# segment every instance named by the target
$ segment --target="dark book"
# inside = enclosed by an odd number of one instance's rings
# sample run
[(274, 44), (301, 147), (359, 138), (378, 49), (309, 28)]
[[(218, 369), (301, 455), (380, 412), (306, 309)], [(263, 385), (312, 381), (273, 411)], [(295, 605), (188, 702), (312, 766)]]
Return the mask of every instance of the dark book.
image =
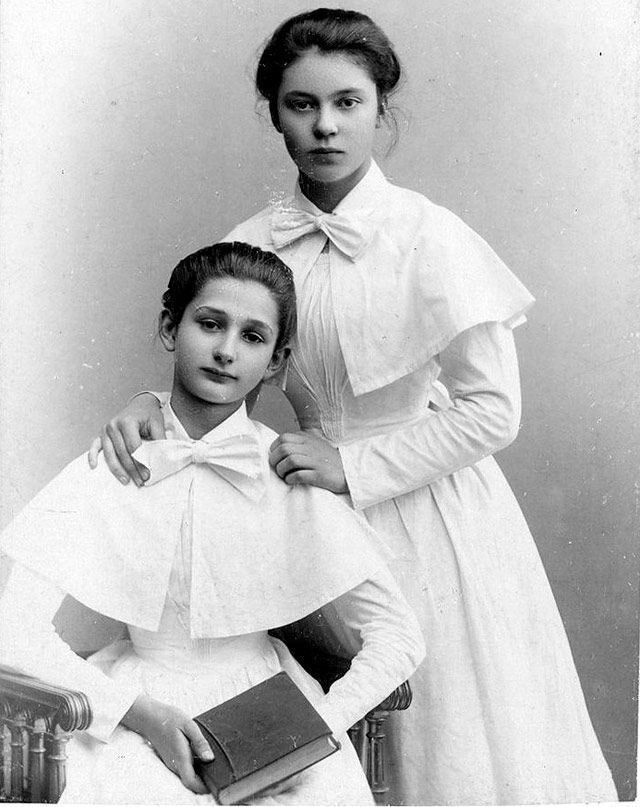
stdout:
[(237, 804), (307, 768), (338, 750), (341, 746), (333, 736), (329, 727), (305, 696), (285, 672), (281, 672), (258, 685), (194, 718), (208, 741), (215, 756), (213, 762), (205, 763), (196, 760), (196, 770), (221, 805)]

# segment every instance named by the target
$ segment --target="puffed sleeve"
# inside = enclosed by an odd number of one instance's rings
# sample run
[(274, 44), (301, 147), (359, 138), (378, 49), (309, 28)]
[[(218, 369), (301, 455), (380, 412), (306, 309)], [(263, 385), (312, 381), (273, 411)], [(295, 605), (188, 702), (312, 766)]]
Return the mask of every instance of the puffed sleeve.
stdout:
[(413, 673), (425, 655), (424, 641), (416, 618), (387, 569), (381, 568), (375, 575), (332, 602), (341, 625), (359, 639), (362, 647), (355, 656), (347, 673), (333, 684), (318, 707), (325, 720), (336, 734), (342, 733), (380, 703)]
[(507, 446), (517, 435), (520, 420), (521, 404), (518, 366), (512, 328), (495, 321), (474, 326), (458, 335), (438, 356), (442, 371), (439, 379), (446, 387), (452, 402), (449, 407), (436, 412), (428, 410), (420, 421), (410, 426), (359, 440), (339, 448), (354, 507), (361, 509), (422, 487), (484, 458)]
[(136, 688), (112, 680), (96, 667), (76, 655), (55, 631), (52, 621), (66, 595), (64, 591), (18, 562), (14, 562), (0, 601), (0, 664), (10, 667), (23, 674), (42, 679), (49, 683), (84, 692), (92, 706), (93, 720), (87, 732), (105, 743), (140, 693)]

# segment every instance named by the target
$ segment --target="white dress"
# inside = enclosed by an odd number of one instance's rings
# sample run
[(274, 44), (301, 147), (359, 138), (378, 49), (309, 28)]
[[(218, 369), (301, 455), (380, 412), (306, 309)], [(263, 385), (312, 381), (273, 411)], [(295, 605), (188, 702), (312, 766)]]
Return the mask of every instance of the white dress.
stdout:
[[(94, 715), (89, 731), (76, 734), (69, 748), (67, 785), (62, 801), (77, 803), (212, 803), (214, 797), (194, 795), (167, 769), (144, 738), (118, 724), (140, 692), (196, 716), (284, 669), (316, 706), (342, 744), (342, 749), (271, 793), (256, 798), (255, 804), (336, 805), (373, 803), (364, 773), (345, 731), (410, 675), (425, 653), (415, 619), (381, 560), (362, 545), (352, 567), (371, 568), (357, 584), (337, 582), (343, 593), (330, 599), (349, 635), (360, 637), (361, 647), (348, 673), (326, 693), (294, 660), (285, 646), (262, 628), (225, 636), (221, 626), (252, 620), (257, 626), (271, 607), (298, 608), (320, 579), (326, 592), (350, 564), (345, 561), (339, 571), (332, 555), (322, 553), (322, 541), (306, 547), (304, 532), (313, 531), (317, 515), (306, 531), (298, 514), (294, 524), (279, 526), (280, 515), (295, 512), (297, 498), (304, 512), (320, 512), (329, 529), (337, 529), (340, 558), (346, 538), (358, 544), (359, 523), (350, 509), (330, 495), (297, 497), (272, 472), (266, 471), (267, 498), (254, 506), (213, 469), (193, 463), (142, 491), (128, 490), (113, 480), (104, 466), (91, 473), (83, 456), (69, 465), (0, 536), (0, 547), (15, 560), (0, 602), (0, 664), (88, 694)], [(84, 662), (58, 636), (50, 623), (69, 589), (89, 606), (96, 587), (102, 613), (112, 617), (124, 609), (134, 620), (128, 624), (129, 639), (116, 641)], [(207, 440), (238, 444), (246, 454), (247, 440), (257, 433), (262, 453), (275, 435), (247, 419), (243, 408), (196, 444), (171, 417), (166, 425), (196, 453)], [(166, 546), (173, 548), (158, 625), (148, 618), (148, 606), (156, 594), (155, 572), (161, 568)], [(243, 550), (243, 541), (251, 532), (254, 516), (259, 520), (261, 547), (252, 540)], [(203, 595), (197, 598), (196, 576), (210, 561)], [(224, 519), (236, 517), (246, 535), (221, 529)], [(217, 595), (236, 588), (234, 602), (218, 601), (219, 614), (211, 613)], [(217, 520), (197, 502), (217, 501)], [(133, 587), (120, 584), (127, 569), (133, 569)], [(291, 547), (290, 535), (302, 553), (312, 555), (311, 565)], [(128, 531), (128, 513), (139, 530), (134, 535)], [(199, 611), (203, 630), (194, 636)], [(243, 573), (254, 557), (262, 560)], [(279, 579), (268, 566), (273, 558)], [(269, 525), (272, 511), (277, 515), (275, 526)], [(238, 558), (237, 576), (229, 571)], [(225, 515), (225, 497), (232, 512)]]
[[(303, 414), (302, 427), (318, 431), (339, 447), (353, 494), (382, 500), (363, 509), (368, 521), (393, 547), (392, 571), (419, 617), (429, 653), (412, 680), (414, 699), (411, 709), (398, 715), (392, 747), (396, 804), (581, 802), (617, 799), (591, 724), (560, 617), (534, 543), (516, 500), (492, 456), (444, 476), (442, 472), (466, 451), (498, 449), (517, 426), (519, 410), (517, 370), (511, 332), (499, 324), (475, 326), (423, 369), (387, 386), (357, 398), (352, 394), (332, 322), (327, 267), (322, 258), (308, 276), (301, 293), (299, 347), (293, 359), (287, 386)], [(446, 421), (428, 407), (436, 375), (456, 394), (459, 404)], [(500, 390), (504, 400), (496, 406), (473, 397), (476, 390)], [(429, 485), (403, 494), (413, 483), (412, 474), (434, 477)], [(462, 436), (457, 430), (465, 427), (465, 404), (476, 409)], [(300, 407), (306, 389), (314, 405)]]
[[(319, 232), (277, 251), (292, 267), (297, 281), (299, 328), (287, 379), (287, 392), (303, 428), (318, 432), (339, 448), (353, 502), (390, 546), (391, 569), (419, 619), (427, 648), (427, 657), (412, 679), (414, 699), (409, 711), (392, 715), (392, 804), (484, 804), (613, 801), (618, 796), (592, 727), (562, 622), (534, 543), (517, 502), (492, 455), (516, 436), (520, 413), (519, 378), (512, 331), (529, 302), (505, 269), (473, 233), (419, 196), (387, 184), (375, 166), (335, 210), (373, 217), (378, 226), (369, 248), (351, 263)], [(232, 231), (228, 239), (245, 240), (273, 250), (267, 210)], [(411, 243), (398, 233), (413, 216), (418, 223)], [(480, 266), (476, 280), (458, 281), (476, 260)], [(308, 210), (313, 207), (297, 190), (296, 203)], [(345, 296), (345, 288), (359, 284), (361, 293)], [(376, 350), (382, 383), (375, 387)]]
[[(191, 715), (199, 714), (284, 669), (312, 702), (319, 706), (324, 698), (320, 687), (294, 660), (284, 645), (264, 632), (223, 639), (191, 639), (188, 628), (188, 606), (180, 599), (184, 592), (184, 566), (176, 565), (172, 574), (171, 590), (159, 630), (152, 632), (129, 626), (130, 640), (118, 640), (89, 659), (89, 663), (109, 677), (115, 686), (105, 705), (98, 704), (99, 717), (89, 732), (76, 733), (68, 747), (67, 784), (60, 803), (133, 804), (173, 804), (216, 803), (211, 795), (196, 795), (184, 787), (179, 778), (167, 769), (145, 738), (120, 725), (102, 737), (107, 714), (118, 715), (123, 693), (145, 693), (162, 702), (179, 708)], [(2, 663), (82, 691), (93, 690), (91, 671), (80, 668), (87, 665), (57, 643), (52, 633), (43, 631), (47, 610), (51, 619), (65, 593), (50, 589), (46, 581), (18, 565), (12, 571), (4, 608), (0, 607), (5, 626), (0, 630), (3, 640)], [(280, 792), (255, 798), (252, 804), (335, 805), (373, 804), (364, 772), (346, 734), (338, 735), (342, 750), (302, 773)], [(25, 640), (25, 613), (29, 613), (29, 654), (27, 663), (6, 650)], [(34, 607), (34, 591), (40, 594)], [(42, 609), (43, 601), (48, 601), (50, 607)], [(366, 600), (366, 585), (360, 592)]]

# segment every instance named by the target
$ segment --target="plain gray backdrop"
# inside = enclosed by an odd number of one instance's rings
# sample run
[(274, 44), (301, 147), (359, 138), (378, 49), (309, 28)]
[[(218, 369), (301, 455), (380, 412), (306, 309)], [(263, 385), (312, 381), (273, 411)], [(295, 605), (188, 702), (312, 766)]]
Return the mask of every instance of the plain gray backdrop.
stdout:
[[(486, 239), (538, 298), (527, 325), (517, 331), (525, 408), (519, 440), (498, 457), (529, 520), (565, 622), (595, 727), (624, 799), (635, 793), (637, 663), (640, 370), (640, 293), (637, 260), (638, 150), (638, 10), (630, 0), (359, 0), (352, 5), (378, 20), (395, 44), (408, 74), (397, 100), (401, 132), (399, 146), (387, 157), (388, 136), (382, 131), (377, 156), (391, 180), (420, 191), (459, 214)], [(260, 44), (282, 19), (314, 5), (296, 0), (4, 0), (0, 9), (3, 164), (0, 208), (2, 277), (0, 371), (1, 524), (5, 523), (64, 463), (85, 450), (100, 425), (140, 388), (168, 388), (171, 365), (153, 336), (161, 293), (174, 263), (190, 251), (213, 242), (275, 196), (289, 192), (296, 176), (266, 111), (256, 104), (250, 75)], [(264, 394), (257, 415), (278, 429), (292, 425), (290, 411), (276, 392)], [(87, 645), (86, 621), (72, 608), (62, 629), (78, 644)]]

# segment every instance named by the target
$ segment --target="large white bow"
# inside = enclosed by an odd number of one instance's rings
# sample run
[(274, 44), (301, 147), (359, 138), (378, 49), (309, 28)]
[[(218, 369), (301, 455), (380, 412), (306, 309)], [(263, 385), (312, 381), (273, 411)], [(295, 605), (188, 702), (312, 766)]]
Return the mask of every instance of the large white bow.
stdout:
[(134, 458), (148, 468), (150, 475), (149, 484), (153, 484), (170, 475), (176, 473), (191, 464), (207, 464), (236, 488), (253, 500), (259, 500), (265, 489), (265, 481), (263, 477), (263, 466), (262, 450), (257, 438), (244, 434), (231, 436), (217, 441), (173, 439), (144, 442), (134, 453)]
[(338, 213), (326, 213), (316, 214), (294, 207), (281, 207), (275, 209), (272, 215), (271, 224), (272, 238), (274, 246), (279, 249), (314, 231), (321, 231), (349, 258), (354, 259), (360, 254), (370, 239), (373, 230), (364, 221), (356, 220)]

